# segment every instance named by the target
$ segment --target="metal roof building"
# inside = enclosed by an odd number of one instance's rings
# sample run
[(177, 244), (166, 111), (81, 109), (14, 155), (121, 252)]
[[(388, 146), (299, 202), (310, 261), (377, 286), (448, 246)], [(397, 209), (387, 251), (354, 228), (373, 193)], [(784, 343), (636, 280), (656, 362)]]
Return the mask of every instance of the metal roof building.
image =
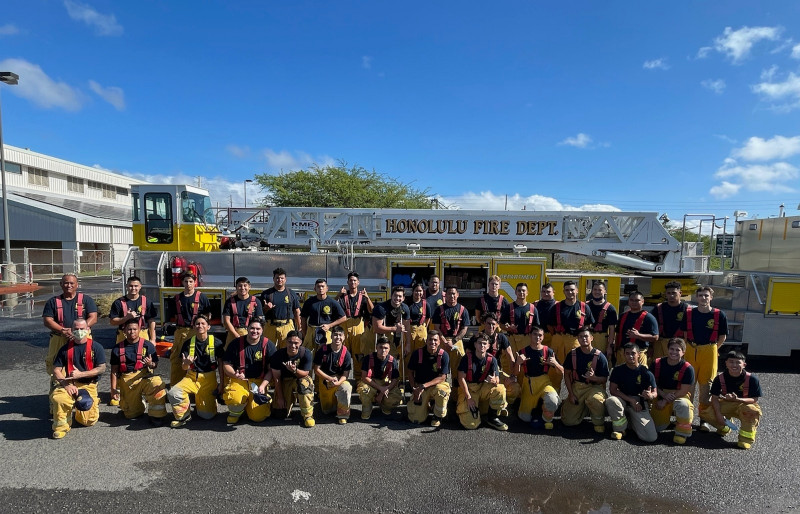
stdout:
[[(4, 144), (5, 174), (8, 193), (9, 225), (13, 261), (21, 262), (22, 248), (47, 248), (64, 250), (64, 271), (71, 271), (69, 254), (73, 263), (77, 263), (82, 251), (111, 251), (111, 262), (119, 265), (132, 241), (130, 188), (132, 184), (141, 184), (145, 182), (97, 168), (74, 163)], [(0, 240), (4, 240), (3, 227), (0, 223)]]

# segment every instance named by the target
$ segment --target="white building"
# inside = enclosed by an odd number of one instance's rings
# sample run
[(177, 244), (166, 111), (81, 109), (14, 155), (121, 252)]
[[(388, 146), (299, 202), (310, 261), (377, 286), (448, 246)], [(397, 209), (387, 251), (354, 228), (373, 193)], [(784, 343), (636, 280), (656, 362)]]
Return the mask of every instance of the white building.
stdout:
[[(23, 261), (23, 249), (60, 249), (62, 255), (53, 260), (63, 260), (63, 269), (54, 269), (51, 274), (73, 271), (87, 251), (107, 256), (112, 267), (119, 267), (132, 240), (131, 216), (132, 206), (130, 192), (131, 185), (145, 183), (126, 176), (44, 155), (25, 149), (4, 145), (5, 173), (8, 197), (12, 260), (18, 263)], [(0, 222), (0, 241), (6, 237)]]

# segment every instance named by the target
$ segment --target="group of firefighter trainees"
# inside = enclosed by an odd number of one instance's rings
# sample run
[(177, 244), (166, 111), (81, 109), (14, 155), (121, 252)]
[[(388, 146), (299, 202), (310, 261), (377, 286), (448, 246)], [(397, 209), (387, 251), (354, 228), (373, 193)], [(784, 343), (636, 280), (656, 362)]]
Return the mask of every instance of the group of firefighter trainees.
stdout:
[[(589, 301), (579, 301), (577, 283), (565, 281), (563, 301), (555, 301), (553, 287), (545, 283), (539, 300), (529, 304), (527, 284), (516, 284), (514, 303), (499, 294), (500, 277), (492, 276), (472, 315), (481, 321), (479, 333), (465, 341), (472, 317), (459, 300), (457, 287), (440, 288), (439, 277), (431, 276), (426, 287), (416, 283), (408, 300), (404, 287), (393, 287), (389, 301), (374, 304), (353, 271), (336, 299), (329, 295), (325, 279), (316, 280), (315, 294), (301, 305), (299, 296), (287, 287), (284, 268), (273, 270), (274, 285), (255, 297), (245, 276), (236, 280), (236, 293), (226, 300), (221, 320), (228, 334), (224, 342), (209, 333), (211, 302), (196, 288), (197, 277), (189, 272), (182, 277), (184, 289), (167, 304), (167, 317), (177, 324), (170, 359), (170, 388), (154, 372), (159, 360), (154, 346), (157, 311), (152, 301), (140, 293), (141, 281), (136, 277), (127, 278), (127, 294), (114, 301), (108, 317), (119, 330), (111, 355), (111, 406), (119, 406), (127, 419), (148, 415), (152, 424), (161, 426), (171, 404), (173, 428), (183, 427), (191, 418), (190, 395), (194, 395), (196, 416), (209, 420), (216, 415), (218, 397), (228, 406), (227, 424), (235, 424), (245, 415), (253, 422), (290, 417), (297, 403), (304, 427), (314, 427), (314, 392), (323, 414), (334, 414), (339, 425), (350, 419), (353, 374), (361, 404), (361, 420), (370, 420), (376, 405), (385, 416), (396, 415), (408, 382), (407, 414), (409, 421), (439, 427), (454, 403), (460, 425), (472, 430), (484, 423), (497, 430), (509, 429), (503, 420), (518, 400), (517, 416), (536, 430), (552, 430), (558, 408), (563, 426), (577, 426), (588, 416), (597, 434), (605, 433), (605, 415), (611, 417), (611, 439), (621, 439), (629, 428), (642, 441), (651, 442), (674, 421), (673, 443), (684, 444), (693, 432), (695, 383), (701, 429), (724, 436), (738, 428), (738, 448), (751, 448), (762, 413), (757, 401), (762, 394), (758, 378), (745, 370), (745, 357), (734, 350), (725, 355), (723, 372), (717, 373), (719, 349), (728, 333), (725, 313), (711, 306), (712, 288), (698, 287), (695, 308), (682, 301), (681, 283), (666, 283), (666, 300), (646, 312), (641, 292), (629, 293), (628, 309), (620, 315), (606, 299), (604, 282), (595, 281)], [(105, 350), (90, 334), (98, 315), (94, 299), (78, 291), (78, 278), (68, 273), (61, 280), (62, 294), (47, 301), (42, 317), (51, 334), (46, 364), (51, 378), (52, 438), (64, 438), (74, 420), (89, 427), (99, 420), (98, 378), (106, 371)], [(563, 380), (567, 397), (559, 397)]]

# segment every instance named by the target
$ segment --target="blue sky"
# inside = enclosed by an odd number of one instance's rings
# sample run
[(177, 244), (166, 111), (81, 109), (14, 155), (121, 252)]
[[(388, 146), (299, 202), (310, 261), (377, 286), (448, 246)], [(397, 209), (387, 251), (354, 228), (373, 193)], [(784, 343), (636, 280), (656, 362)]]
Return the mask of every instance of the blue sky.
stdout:
[[(20, 85), (1, 87), (5, 143), (154, 181), (202, 182), (222, 204), (241, 204), (243, 181), (259, 173), (273, 173), (344, 160), (414, 184), (461, 208), (505, 208), (541, 210), (588, 208), (657, 211), (678, 220), (685, 213), (775, 215), (783, 202), (789, 215), (797, 214), (800, 180), (800, 1), (657, 2), (313, 2), (4, 0), (0, 24), (0, 70), (19, 73)], [(248, 200), (260, 196), (256, 187), (249, 185)]]

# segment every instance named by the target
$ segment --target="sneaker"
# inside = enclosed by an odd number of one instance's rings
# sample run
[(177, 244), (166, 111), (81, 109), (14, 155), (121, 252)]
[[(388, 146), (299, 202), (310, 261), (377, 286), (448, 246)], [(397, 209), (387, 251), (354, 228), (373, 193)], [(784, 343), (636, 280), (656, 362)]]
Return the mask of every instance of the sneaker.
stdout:
[(686, 437), (676, 435), (673, 437), (673, 441), (675, 444), (682, 445), (686, 443)]
[(238, 422), (240, 418), (240, 417), (228, 415), (226, 420), (227, 424), (232, 425)]
[(163, 418), (159, 418), (151, 416), (148, 416), (150, 424), (155, 427), (161, 427), (163, 424)]
[(114, 398), (113, 395), (109, 401), (109, 406), (118, 406), (120, 405), (120, 401), (119, 398)]
[(742, 441), (739, 441), (737, 444), (738, 448), (742, 449), (747, 450), (751, 448), (751, 443)]
[(603, 425), (594, 425), (594, 431), (597, 433), (601, 434), (605, 433), (605, 426)]
[(441, 418), (434, 416), (431, 421), (431, 427), (440, 427), (441, 423)]
[(57, 431), (52, 434), (53, 439), (61, 439), (65, 437), (66, 433), (67, 432)]
[(171, 428), (179, 428), (184, 426), (190, 419), (191, 421), (191, 415), (186, 415), (183, 419), (177, 420), (177, 419), (171, 422), (170, 425)]
[(496, 418), (490, 418), (487, 422), (488, 426), (495, 429), (500, 431), (504, 431), (508, 430), (508, 426), (499, 419), (500, 418), (494, 417)]
[(533, 418), (530, 422), (530, 427), (534, 430), (540, 430), (544, 428), (544, 421), (539, 418)]
[(347, 423), (347, 419), (345, 418), (337, 418), (337, 422), (338, 424), (343, 425)]
[(724, 437), (730, 433), (731, 432), (731, 428), (727, 426), (724, 426), (717, 430), (717, 434), (722, 437)]
[(711, 432), (712, 430), (711, 426), (707, 423), (706, 422), (702, 422), (699, 427), (699, 430), (703, 432)]
[(315, 426), (315, 421), (313, 418), (309, 417), (304, 419), (304, 425), (306, 428), (310, 428)]
[(621, 440), (623, 436), (623, 434), (624, 433), (615, 431), (611, 433), (611, 439), (616, 440)]
[(545, 430), (553, 430), (554, 428), (554, 423), (552, 422), (545, 422), (544, 425)]

